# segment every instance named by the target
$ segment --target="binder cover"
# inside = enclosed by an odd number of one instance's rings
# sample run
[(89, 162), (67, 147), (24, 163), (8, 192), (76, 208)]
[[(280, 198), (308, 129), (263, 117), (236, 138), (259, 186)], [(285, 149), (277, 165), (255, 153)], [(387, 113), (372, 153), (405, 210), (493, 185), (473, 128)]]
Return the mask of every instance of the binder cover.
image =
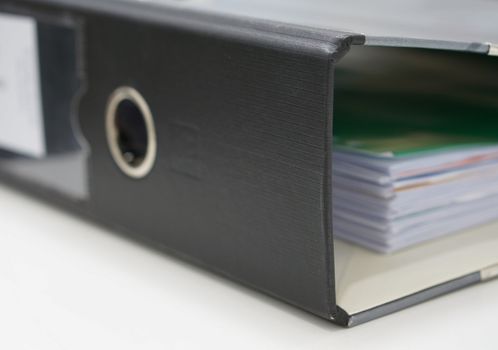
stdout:
[[(331, 198), (333, 88), (335, 67), (352, 45), (411, 46), (470, 51), (480, 54), (497, 53), (492, 44), (367, 36), (357, 31), (343, 31), (236, 16), (222, 3), (192, 5), (114, 1), (28, 0), (0, 0), (0, 19), (13, 18), (37, 39), (34, 60), (40, 63), (40, 106), (34, 106), (43, 117), (41, 129), (46, 144), (38, 154), (24, 153), (5, 146), (0, 147), (0, 176), (3, 181), (70, 211), (320, 316), (346, 326), (351, 326), (482, 280), (479, 271), (360, 313), (349, 314), (336, 304)], [(122, 87), (137, 92), (136, 101), (143, 101), (153, 118), (156, 150), (150, 172), (137, 177), (129, 176), (117, 165), (109, 149), (106, 122), (111, 96)], [(16, 96), (22, 101), (30, 103), (22, 89)], [(21, 138), (26, 129), (18, 129)]]

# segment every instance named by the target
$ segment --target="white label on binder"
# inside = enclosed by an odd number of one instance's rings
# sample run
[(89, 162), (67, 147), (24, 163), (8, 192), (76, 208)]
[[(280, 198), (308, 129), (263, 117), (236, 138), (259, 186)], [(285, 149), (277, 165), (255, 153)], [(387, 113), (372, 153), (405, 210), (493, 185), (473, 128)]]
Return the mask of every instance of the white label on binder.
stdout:
[(46, 147), (41, 96), (40, 75), (37, 30), (36, 22), (32, 18), (14, 15), (0, 14), (0, 149), (6, 150), (32, 157), (43, 157), (46, 153)]

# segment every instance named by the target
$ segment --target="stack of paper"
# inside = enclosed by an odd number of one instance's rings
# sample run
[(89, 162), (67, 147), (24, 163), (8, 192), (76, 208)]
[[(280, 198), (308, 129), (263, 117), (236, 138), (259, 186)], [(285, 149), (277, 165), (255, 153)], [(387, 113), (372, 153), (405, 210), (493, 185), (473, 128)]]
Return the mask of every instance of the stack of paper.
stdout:
[(399, 130), (389, 134), (378, 133), (362, 134), (355, 137), (354, 133), (344, 133), (348, 136), (334, 135), (333, 170), (333, 220), (334, 234), (338, 237), (384, 253), (392, 252), (406, 247), (481, 224), (498, 218), (498, 141), (482, 135), (478, 137), (463, 133), (447, 134), (439, 132), (412, 132)]

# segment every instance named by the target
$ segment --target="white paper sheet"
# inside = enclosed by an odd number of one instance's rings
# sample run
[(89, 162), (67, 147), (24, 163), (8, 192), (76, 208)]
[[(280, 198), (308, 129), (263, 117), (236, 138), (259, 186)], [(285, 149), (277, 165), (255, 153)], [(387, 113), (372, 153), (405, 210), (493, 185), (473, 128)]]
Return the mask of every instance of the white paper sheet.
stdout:
[(33, 157), (43, 157), (46, 153), (46, 147), (41, 97), (39, 59), (36, 21), (28, 17), (0, 14), (0, 144), (0, 149), (6, 150)]
[[(338, 237), (381, 252), (392, 252), (419, 243), (493, 220), (498, 219), (498, 161), (494, 159), (495, 146), (485, 146), (414, 157), (402, 157), (394, 159), (356, 154), (352, 152), (335, 151), (333, 161), (333, 214), (334, 234)], [(401, 168), (417, 174), (416, 176), (404, 178), (396, 174)], [(432, 172), (431, 168), (436, 168), (447, 167), (443, 171)], [(447, 163), (455, 163), (456, 166), (445, 167)]]

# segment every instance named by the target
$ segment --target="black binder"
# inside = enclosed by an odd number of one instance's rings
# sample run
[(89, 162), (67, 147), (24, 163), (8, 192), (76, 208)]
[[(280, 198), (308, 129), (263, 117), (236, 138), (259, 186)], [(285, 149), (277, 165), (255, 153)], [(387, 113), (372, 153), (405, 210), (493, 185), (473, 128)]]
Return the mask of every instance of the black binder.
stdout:
[[(334, 103), (335, 66), (346, 59), (350, 48), (363, 45), (424, 47), (471, 53), (480, 59), (497, 52), (493, 44), (369, 37), (357, 32), (339, 31), (214, 11), (173, 3), (167, 4), (117, 1), (23, 0), (0, 0), (0, 14), (32, 19), (36, 23), (39, 55), (46, 153), (42, 158), (3, 149), (0, 153), (0, 176), (3, 181), (69, 211), (101, 224), (339, 324), (351, 326), (485, 279), (481, 271), (475, 271), (360, 312), (350, 313), (337, 304), (332, 219), (332, 135)], [(112, 97), (121, 95), (135, 104), (128, 112), (153, 116), (153, 126), (139, 121), (129, 128), (151, 132), (143, 142), (154, 145), (154, 153), (145, 170), (134, 175), (122, 169), (138, 160), (148, 162), (140, 152), (123, 151), (122, 167), (113, 158), (106, 121), (112, 108)], [(120, 138), (117, 150), (133, 146)]]

